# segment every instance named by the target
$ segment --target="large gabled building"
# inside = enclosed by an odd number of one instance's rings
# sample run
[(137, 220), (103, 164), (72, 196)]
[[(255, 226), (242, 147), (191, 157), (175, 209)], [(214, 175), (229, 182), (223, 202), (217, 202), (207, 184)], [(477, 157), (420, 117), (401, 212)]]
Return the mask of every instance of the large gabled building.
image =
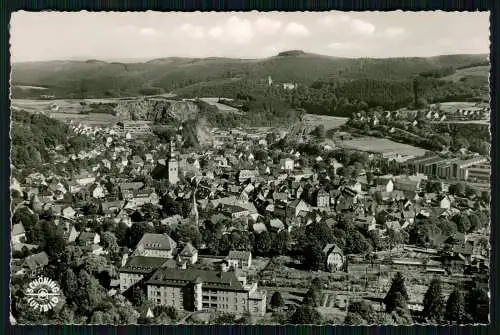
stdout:
[(159, 305), (171, 306), (181, 310), (196, 311), (209, 309), (236, 314), (242, 314), (246, 312), (258, 315), (264, 315), (266, 311), (266, 304), (267, 296), (266, 291), (258, 290), (256, 284), (246, 285), (245, 279), (238, 278), (234, 272), (213, 271), (192, 269), (183, 270), (159, 268), (146, 283), (148, 300)]

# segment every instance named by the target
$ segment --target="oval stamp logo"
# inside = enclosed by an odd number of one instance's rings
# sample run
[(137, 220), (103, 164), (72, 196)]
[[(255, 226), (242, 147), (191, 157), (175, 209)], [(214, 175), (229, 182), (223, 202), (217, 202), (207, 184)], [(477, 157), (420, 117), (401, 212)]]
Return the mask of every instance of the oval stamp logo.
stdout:
[(26, 291), (27, 300), (30, 307), (41, 312), (46, 312), (51, 309), (55, 307), (59, 302), (60, 292), (60, 288), (58, 284), (54, 281), (46, 277), (40, 277), (30, 282)]

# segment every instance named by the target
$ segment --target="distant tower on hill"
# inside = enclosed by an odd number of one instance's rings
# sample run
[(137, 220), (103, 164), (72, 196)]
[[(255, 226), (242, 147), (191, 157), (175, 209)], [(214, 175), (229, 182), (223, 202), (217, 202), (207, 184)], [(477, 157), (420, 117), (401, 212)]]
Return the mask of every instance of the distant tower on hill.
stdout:
[(179, 164), (176, 156), (175, 145), (173, 140), (171, 138), (170, 145), (170, 156), (168, 162), (168, 179), (170, 184), (174, 185), (178, 183), (179, 181)]
[(272, 86), (273, 82), (272, 78), (270, 77), (272, 76), (268, 76), (268, 86)]

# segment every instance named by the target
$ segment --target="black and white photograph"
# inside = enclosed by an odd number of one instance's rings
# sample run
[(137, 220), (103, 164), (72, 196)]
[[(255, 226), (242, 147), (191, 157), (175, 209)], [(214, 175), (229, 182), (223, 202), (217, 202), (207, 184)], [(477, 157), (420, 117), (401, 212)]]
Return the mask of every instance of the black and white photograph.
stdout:
[(491, 135), (490, 130), (490, 12), (399, 11), (379, 12), (332, 11), (318, 12), (41, 12), (13, 11), (10, 24), (10, 193), (11, 197), (10, 322), (17, 325), (448, 325), (490, 324)]

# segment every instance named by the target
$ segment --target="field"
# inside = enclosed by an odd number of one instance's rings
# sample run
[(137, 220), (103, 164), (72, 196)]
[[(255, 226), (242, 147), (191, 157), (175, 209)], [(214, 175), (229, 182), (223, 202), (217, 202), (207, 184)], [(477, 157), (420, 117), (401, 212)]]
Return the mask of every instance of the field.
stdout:
[(455, 113), (457, 109), (474, 109), (478, 108), (478, 107), (475, 102), (444, 102), (439, 104), (440, 106), (440, 110), (446, 113)]
[(362, 137), (349, 140), (341, 141), (337, 143), (338, 147), (342, 148), (375, 153), (388, 153), (392, 152), (404, 155), (423, 156), (427, 150), (409, 145), (396, 142), (384, 138), (366, 137)]
[(462, 78), (471, 77), (471, 76), (484, 77), (489, 78), (490, 66), (484, 65), (486, 66), (478, 66), (472, 67), (456, 70), (456, 72), (448, 76), (441, 78), (443, 80), (447, 80), (455, 82), (462, 80)]
[(326, 131), (327, 130), (341, 127), (343, 125), (348, 121), (348, 118), (320, 115), (306, 114), (303, 119), (304, 124), (309, 127), (313, 129), (319, 125), (323, 125)]

